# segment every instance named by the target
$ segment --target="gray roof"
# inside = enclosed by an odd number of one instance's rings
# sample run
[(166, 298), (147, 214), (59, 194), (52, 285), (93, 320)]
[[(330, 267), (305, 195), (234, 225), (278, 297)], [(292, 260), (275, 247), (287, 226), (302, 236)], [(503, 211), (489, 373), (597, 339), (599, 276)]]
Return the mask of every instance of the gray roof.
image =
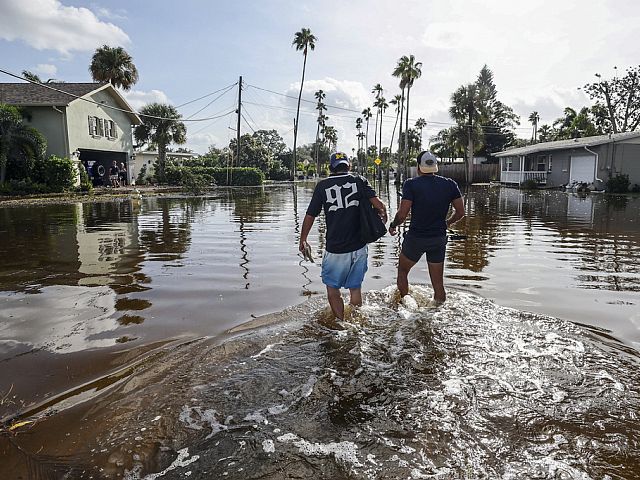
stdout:
[(594, 136), (549, 142), (544, 142), (522, 147), (505, 150), (494, 154), (495, 157), (504, 157), (528, 155), (535, 153), (556, 150), (587, 147), (633, 139), (640, 138), (640, 131), (615, 134)]
[[(75, 97), (32, 83), (0, 83), (0, 103), (4, 103), (16, 106), (65, 106), (75, 100)], [(83, 96), (102, 87), (104, 83), (48, 83), (45, 85), (79, 96)]]
[(135, 125), (141, 124), (142, 120), (119, 92), (108, 83), (89, 82), (91, 83), (48, 83), (44, 85), (54, 88), (60, 91), (53, 90), (42, 85), (33, 83), (0, 83), (0, 103), (23, 107), (50, 106), (67, 106), (79, 97), (83, 97), (90, 93), (103, 89), (109, 91), (121, 110), (125, 110)]

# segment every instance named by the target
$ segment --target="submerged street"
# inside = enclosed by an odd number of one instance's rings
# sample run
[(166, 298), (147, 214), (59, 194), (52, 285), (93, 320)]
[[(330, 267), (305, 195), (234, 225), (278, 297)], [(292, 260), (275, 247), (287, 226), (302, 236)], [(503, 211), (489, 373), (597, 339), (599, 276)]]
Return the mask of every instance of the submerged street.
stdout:
[[(142, 477), (156, 471), (168, 478), (257, 478), (300, 478), (311, 476), (333, 478), (607, 478), (640, 478), (638, 440), (640, 318), (636, 297), (640, 286), (640, 200), (636, 197), (569, 194), (476, 186), (465, 193), (467, 216), (456, 228), (468, 238), (449, 242), (445, 275), (451, 298), (441, 309), (425, 309), (430, 287), (417, 286), (401, 306), (391, 305), (399, 242), (388, 235), (370, 247), (365, 303), (340, 333), (316, 325), (327, 306), (319, 276), (324, 224), (320, 223), (309, 238), (317, 263), (304, 262), (297, 252), (297, 236), (314, 184), (301, 182), (261, 187), (218, 189), (209, 197), (163, 198), (0, 208), (0, 253), (4, 259), (0, 281), (0, 413), (6, 425), (31, 421), (0, 436), (0, 475), (84, 478)], [(395, 186), (375, 185), (393, 215), (397, 206)], [(427, 284), (426, 265), (417, 265), (410, 277), (412, 284)]]

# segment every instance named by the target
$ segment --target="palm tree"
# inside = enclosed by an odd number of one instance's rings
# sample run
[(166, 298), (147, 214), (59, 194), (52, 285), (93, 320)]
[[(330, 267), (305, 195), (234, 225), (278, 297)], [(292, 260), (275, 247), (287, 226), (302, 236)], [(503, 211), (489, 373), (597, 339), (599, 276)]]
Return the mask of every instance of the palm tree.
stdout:
[(405, 179), (407, 174), (408, 147), (409, 139), (408, 140), (409, 121), (410, 90), (415, 80), (421, 76), (422, 63), (415, 61), (415, 55), (410, 55), (408, 56), (403, 56), (398, 60), (397, 65), (393, 72), (393, 76), (399, 77), (401, 80), (401, 87), (404, 92), (403, 83), (407, 90), (406, 99), (406, 111), (405, 132), (404, 153), (403, 157), (404, 171)]
[[(379, 83), (375, 85), (374, 86), (371, 92), (375, 94), (375, 100), (373, 106), (377, 108), (377, 102), (382, 94), (383, 92), (383, 87)], [(376, 145), (378, 144), (377, 139), (378, 125), (379, 111), (379, 107), (376, 111), (376, 120), (374, 132), (374, 144)]]
[(547, 142), (552, 140), (553, 139), (552, 130), (550, 126), (546, 124), (543, 124), (538, 130), (540, 142)]
[(93, 55), (89, 70), (94, 80), (101, 82), (109, 82), (112, 86), (121, 88), (124, 90), (130, 90), (133, 85), (138, 81), (138, 71), (134, 64), (131, 56), (121, 47), (110, 47), (107, 45), (97, 48)]
[(44, 81), (36, 74), (32, 72), (27, 70), (23, 70), (22, 73), (22, 77), (27, 80), (31, 82), (40, 83), (44, 83), (48, 84), (51, 83), (56, 82), (63, 83), (53, 78), (50, 78), (45, 81)]
[[(295, 33), (293, 42), (291, 46), (295, 46), (296, 51), (302, 51), (304, 56), (301, 85), (300, 88), (296, 114), (296, 120), (294, 126), (293, 160), (293, 167), (297, 164), (296, 156), (297, 156), (296, 148), (297, 144), (297, 138), (301, 97), (303, 89), (308, 50), (314, 50), (317, 39), (308, 28), (302, 28), (301, 31)], [(291, 175), (293, 180), (293, 169)]]
[(327, 110), (327, 108), (323, 101), (327, 96), (321, 88), (320, 90), (316, 91), (314, 95), (317, 100), (316, 110), (318, 110), (317, 128), (315, 144), (316, 155), (316, 163), (317, 171), (319, 171), (319, 138), (321, 125), (323, 122), (324, 113), (323, 112)]
[(363, 121), (361, 117), (356, 118), (357, 142), (357, 156), (359, 169), (361, 167), (360, 162), (361, 164), (361, 157), (360, 153), (361, 149), (361, 136), (365, 135), (361, 133), (362, 126), (362, 121)]
[(372, 116), (371, 109), (368, 107), (362, 111), (362, 114), (364, 119), (366, 123), (365, 136), (365, 156), (364, 167), (365, 173), (367, 169), (368, 157), (368, 135), (369, 121)]
[(165, 173), (167, 148), (170, 143), (182, 144), (186, 143), (186, 126), (179, 120), (183, 117), (178, 112), (176, 108), (167, 104), (153, 103), (143, 107), (140, 111), (140, 115), (144, 123), (136, 127), (134, 131), (134, 135), (137, 141), (142, 144), (147, 143), (151, 143), (157, 145), (158, 151), (158, 157), (155, 175), (159, 182), (164, 182), (166, 179)]
[(324, 134), (325, 138), (329, 145), (329, 149), (332, 151), (336, 151), (337, 145), (338, 138), (336, 129), (332, 126), (327, 126), (326, 125)]
[[(378, 158), (382, 158), (382, 128), (384, 112), (385, 112), (389, 105), (383, 96), (380, 96), (377, 101), (376, 104), (380, 113), (379, 132), (379, 139)], [(380, 166), (378, 166), (378, 175), (380, 176), (381, 172), (380, 170)]]
[(532, 136), (532, 143), (536, 143), (537, 139), (537, 127), (540, 119), (539, 115), (537, 111), (533, 111), (529, 116), (528, 119), (530, 123), (531, 123), (533, 127)]
[(472, 183), (473, 179), (473, 158), (475, 150), (474, 145), (475, 141), (479, 138), (479, 131), (483, 122), (487, 115), (484, 98), (485, 91), (475, 83), (461, 86), (453, 93), (451, 98), (452, 104), (449, 111), (450, 115), (458, 124), (458, 126), (466, 128), (468, 145), (467, 150), (467, 183)]
[(393, 99), (389, 102), (390, 104), (395, 106), (396, 114), (396, 119), (395, 121), (391, 139), (389, 150), (392, 151), (393, 141), (394, 139), (400, 113), (402, 98), (401, 94), (396, 94)]
[(44, 156), (46, 148), (46, 141), (42, 135), (34, 128), (23, 124), (21, 111), (16, 107), (0, 104), (0, 185), (4, 184), (6, 177), (7, 165), (9, 158), (24, 158), (33, 160), (41, 158)]
[(422, 118), (418, 118), (415, 123), (415, 127), (419, 129), (420, 133), (420, 148), (423, 149), (422, 145), (423, 143), (422, 136), (423, 138), (423, 129), (427, 124), (426, 120)]

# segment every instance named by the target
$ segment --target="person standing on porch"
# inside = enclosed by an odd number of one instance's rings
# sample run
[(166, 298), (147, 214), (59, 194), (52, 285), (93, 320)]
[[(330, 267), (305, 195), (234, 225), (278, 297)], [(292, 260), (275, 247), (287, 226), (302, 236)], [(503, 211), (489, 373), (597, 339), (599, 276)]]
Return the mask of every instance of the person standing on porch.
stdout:
[[(425, 254), (430, 278), (434, 291), (433, 304), (438, 305), (446, 301), (446, 293), (444, 287), (444, 265), (447, 241), (447, 229), (456, 222), (465, 216), (464, 202), (458, 186), (454, 180), (437, 175), (438, 169), (438, 160), (431, 152), (423, 151), (417, 156), (417, 163), (419, 176), (405, 181), (403, 189), (400, 207), (389, 227), (389, 232), (393, 237), (397, 232), (397, 227), (403, 223), (410, 212), (411, 218), (409, 229), (404, 238), (397, 271), (397, 286), (401, 297), (407, 295), (409, 290), (408, 275), (411, 269)], [(454, 206), (452, 216), (447, 217), (450, 206)]]

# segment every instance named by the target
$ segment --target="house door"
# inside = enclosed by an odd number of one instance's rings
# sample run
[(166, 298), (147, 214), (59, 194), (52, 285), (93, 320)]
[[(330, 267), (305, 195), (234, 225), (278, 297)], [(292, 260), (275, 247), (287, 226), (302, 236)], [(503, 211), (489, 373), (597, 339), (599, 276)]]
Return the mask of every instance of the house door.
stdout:
[(596, 157), (592, 155), (588, 155), (584, 156), (572, 156), (571, 158), (569, 183), (578, 182), (583, 183), (593, 183), (595, 179)]

